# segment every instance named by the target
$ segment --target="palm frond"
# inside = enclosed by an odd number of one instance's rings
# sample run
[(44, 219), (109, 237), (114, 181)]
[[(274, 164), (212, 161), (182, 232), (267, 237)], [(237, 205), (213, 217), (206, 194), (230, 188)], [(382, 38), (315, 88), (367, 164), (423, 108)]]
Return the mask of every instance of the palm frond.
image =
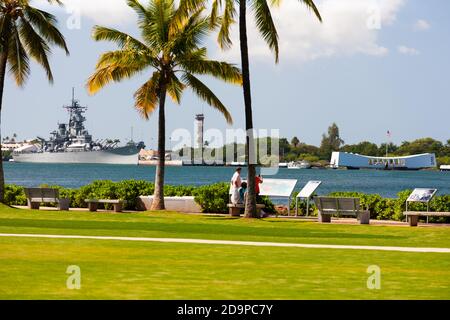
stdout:
[(183, 92), (185, 88), (185, 86), (178, 78), (174, 73), (172, 73), (169, 78), (169, 82), (167, 86), (167, 92), (171, 98), (175, 103), (180, 104), (181, 102), (181, 97)]
[(209, 19), (205, 17), (201, 17), (202, 11), (203, 10), (199, 10), (191, 15), (189, 19), (185, 21), (184, 25), (179, 26), (179, 28), (176, 34), (172, 36), (165, 47), (166, 50), (170, 51), (173, 55), (177, 56), (193, 50), (197, 50), (201, 44), (203, 40), (209, 33)]
[(148, 12), (145, 7), (141, 4), (139, 0), (127, 0), (127, 2), (128, 6), (134, 10), (138, 16), (138, 22), (140, 26), (143, 25), (145, 25), (146, 22), (147, 24)]
[(218, 14), (219, 8), (222, 4), (222, 0), (214, 0), (211, 7), (210, 22), (210, 26), (211, 28), (215, 28), (218, 23)]
[(125, 49), (131, 48), (137, 50), (146, 51), (150, 49), (145, 44), (131, 36), (115, 29), (98, 26), (94, 26), (92, 36), (95, 41), (110, 41), (116, 43), (120, 48)]
[(170, 24), (170, 31), (171, 35), (175, 35), (180, 29), (184, 24), (185, 21), (188, 20), (191, 15), (197, 13), (195, 12), (201, 11), (205, 8), (206, 0), (180, 0), (179, 5), (172, 18)]
[(27, 21), (22, 19), (19, 24), (19, 34), (21, 39), (28, 54), (40, 64), (43, 68), (47, 75), (49, 81), (53, 84), (53, 76), (50, 65), (48, 59), (48, 55), (51, 53), (50, 48), (43, 38), (38, 34), (36, 32), (32, 26)]
[(263, 38), (269, 47), (274, 53), (276, 62), (280, 61), (279, 60), (279, 55), (278, 34), (271, 15), (270, 9), (267, 3), (267, 0), (253, 0), (252, 5), (255, 17), (256, 25)]
[(134, 95), (135, 101), (135, 107), (142, 117), (149, 120), (150, 115), (156, 110), (159, 99), (160, 92), (159, 91), (159, 86), (160, 72), (154, 72), (150, 80), (148, 81), (141, 87), (136, 91)]
[(308, 9), (312, 10), (320, 22), (322, 22), (323, 21), (320, 13), (318, 9), (313, 0), (298, 0), (307, 6), (308, 8)]
[(183, 74), (182, 79), (185, 84), (192, 89), (195, 94), (201, 99), (203, 100), (209, 105), (221, 113), (225, 118), (228, 124), (232, 124), (233, 122), (232, 117), (228, 110), (212, 91), (204, 84), (200, 80), (190, 73), (187, 72)]
[(232, 41), (230, 37), (230, 33), (231, 27), (235, 22), (234, 18), (236, 14), (236, 12), (234, 4), (234, 0), (225, 0), (225, 6), (223, 15), (220, 18), (220, 29), (218, 35), (218, 43), (222, 49), (227, 49), (232, 45)]
[(96, 68), (99, 69), (111, 65), (117, 65), (124, 66), (132, 68), (139, 68), (143, 70), (147, 67), (152, 66), (157, 69), (159, 68), (157, 59), (150, 55), (143, 52), (132, 50), (118, 50), (114, 51), (107, 52), (101, 55), (97, 63)]
[(30, 6), (26, 6), (24, 10), (24, 18), (20, 20), (25, 20), (33, 26), (35, 30), (39, 32), (40, 36), (52, 45), (56, 45), (64, 50), (68, 56), (69, 51), (64, 37), (57, 27), (56, 28), (57, 21), (56, 17), (51, 14), (41, 10), (34, 8)]
[(146, 41), (153, 46), (156, 46), (160, 50), (164, 48), (164, 44), (166, 44), (169, 40), (170, 22), (175, 13), (174, 4), (173, 0), (154, 0), (149, 3), (149, 5), (147, 9), (148, 13), (147, 25), (142, 27), (143, 31), (143, 36)]
[(211, 60), (189, 59), (191, 60), (184, 60), (180, 61), (180, 65), (182, 65), (184, 69), (190, 71), (188, 72), (203, 75), (209, 75), (222, 80), (226, 82), (241, 85), (242, 83), (242, 76), (241, 72), (239, 68), (233, 65), (228, 63)]
[(63, 2), (60, 0), (47, 0), (50, 4), (54, 4), (63, 5)]
[(10, 66), (9, 72), (13, 75), (18, 86), (23, 86), (30, 73), (29, 58), (23, 45), (21, 41), (18, 33), (15, 24), (13, 24), (12, 33), (9, 40), (8, 57), (8, 62)]
[(139, 67), (131, 66), (123, 66), (112, 64), (98, 69), (89, 78), (86, 86), (90, 94), (94, 94), (107, 85), (112, 82), (119, 82), (123, 80), (128, 79), (141, 72), (143, 70)]

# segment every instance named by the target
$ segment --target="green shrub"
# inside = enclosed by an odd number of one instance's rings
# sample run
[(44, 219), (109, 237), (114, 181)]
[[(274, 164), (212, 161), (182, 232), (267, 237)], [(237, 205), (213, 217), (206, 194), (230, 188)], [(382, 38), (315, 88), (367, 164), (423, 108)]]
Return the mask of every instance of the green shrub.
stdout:
[(195, 192), (196, 188), (192, 186), (172, 186), (168, 185), (164, 187), (164, 192), (165, 196), (171, 197), (175, 197), (192, 196)]
[(276, 212), (275, 206), (274, 204), (269, 197), (263, 196), (261, 197), (261, 201), (259, 201), (259, 204), (261, 204), (265, 205), (264, 212), (270, 214), (275, 214)]
[(12, 185), (6, 185), (5, 188), (4, 199), (4, 203), (8, 205), (26, 205), (27, 203), (26, 197), (24, 192), (24, 188), (20, 186)]
[(227, 213), (228, 210), (227, 205), (229, 201), (230, 194), (229, 196), (230, 185), (227, 183), (219, 183), (211, 185), (199, 187), (194, 190), (195, 201), (202, 207), (202, 212), (207, 213)]
[(115, 193), (117, 199), (127, 200), (126, 209), (133, 210), (137, 208), (137, 199), (141, 196), (150, 195), (154, 193), (154, 184), (146, 181), (140, 180), (131, 180), (127, 181), (122, 181), (115, 184), (116, 186)]

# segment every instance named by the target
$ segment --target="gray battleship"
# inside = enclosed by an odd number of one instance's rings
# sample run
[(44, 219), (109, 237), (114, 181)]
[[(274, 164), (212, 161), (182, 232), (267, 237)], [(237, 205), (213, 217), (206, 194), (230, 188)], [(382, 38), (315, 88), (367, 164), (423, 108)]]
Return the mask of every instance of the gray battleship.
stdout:
[(72, 96), (72, 104), (64, 107), (69, 113), (69, 124), (64, 123), (58, 124), (58, 129), (50, 133), (50, 139), (48, 140), (38, 137), (39, 142), (38, 147), (29, 151), (24, 151), (16, 150), (13, 154), (14, 162), (45, 163), (74, 163), (97, 164), (130, 164), (137, 165), (139, 160), (139, 151), (145, 147), (143, 142), (137, 143), (130, 141), (124, 146), (119, 146), (120, 141), (107, 139), (103, 140), (94, 140), (84, 126), (86, 119), (83, 114), (87, 111), (87, 108), (80, 105), (79, 101)]

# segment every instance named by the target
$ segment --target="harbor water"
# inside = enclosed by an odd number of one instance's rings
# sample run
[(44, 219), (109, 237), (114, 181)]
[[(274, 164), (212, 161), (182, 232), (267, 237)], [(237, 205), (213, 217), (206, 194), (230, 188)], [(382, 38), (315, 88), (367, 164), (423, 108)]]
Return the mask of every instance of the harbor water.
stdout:
[[(382, 195), (380, 196), (395, 198), (398, 192), (406, 189), (421, 188), (438, 188), (438, 194), (450, 194), (450, 172), (428, 171), (388, 171), (366, 170), (321, 170), (317, 169), (305, 170), (293, 170), (281, 168), (276, 175), (265, 177), (279, 179), (298, 179), (297, 191), (310, 180), (318, 180), (324, 182), (318, 190), (318, 194), (325, 194), (336, 191), (354, 191)], [(118, 181), (132, 179), (154, 181), (155, 167), (147, 166), (119, 165), (75, 164), (42, 164), (20, 163), (4, 163), (4, 168), (6, 183), (30, 187), (36, 187), (43, 184), (63, 186), (69, 188), (77, 188), (96, 180), (107, 180)], [(190, 185), (197, 186), (229, 181), (235, 169), (231, 167), (166, 167), (166, 183), (170, 185)], [(246, 174), (245, 168), (243, 174), (244, 178)]]

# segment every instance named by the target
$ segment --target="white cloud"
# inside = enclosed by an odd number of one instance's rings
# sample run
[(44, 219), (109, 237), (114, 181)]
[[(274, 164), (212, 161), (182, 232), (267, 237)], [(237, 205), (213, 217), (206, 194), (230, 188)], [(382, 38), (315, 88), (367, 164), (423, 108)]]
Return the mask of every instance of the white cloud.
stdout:
[(412, 48), (402, 45), (401, 45), (397, 47), (398, 52), (405, 55), (419, 55), (420, 53), (420, 51), (414, 48)]
[(414, 25), (414, 30), (419, 31), (425, 31), (430, 29), (431, 27), (431, 26), (429, 22), (423, 19), (419, 19)]
[[(323, 19), (323, 24), (319, 23), (315, 16), (300, 1), (291, 0), (282, 2), (280, 8), (273, 8), (272, 12), (280, 37), (280, 59), (301, 62), (327, 57), (360, 54), (375, 56), (384, 56), (390, 51), (380, 43), (379, 36), (380, 30), (394, 23), (398, 12), (406, 0), (315, 0)], [(125, 0), (63, 0), (66, 6), (65, 10), (79, 12), (83, 18), (88, 18), (99, 24), (116, 25), (132, 23), (135, 19), (134, 13), (127, 5)], [(254, 57), (265, 60), (269, 59), (273, 61), (273, 56), (261, 38), (255, 26), (253, 19), (249, 17), (248, 33), (250, 54)], [(225, 53), (228, 58), (235, 61), (239, 61), (239, 46), (237, 28), (236, 24), (233, 33), (234, 47)], [(43, 7), (48, 5), (46, 0), (34, 0)]]
[[(397, 14), (406, 0), (324, 0), (317, 3), (323, 19), (323, 24), (319, 23), (315, 16), (303, 5), (297, 1), (284, 1), (279, 8), (273, 8), (272, 12), (280, 37), (280, 48), (281, 60), (287, 60), (301, 62), (317, 59), (323, 57), (340, 56), (362, 54), (374, 56), (384, 56), (390, 51), (378, 41), (380, 30), (394, 23)], [(249, 24), (248, 33), (250, 53), (253, 57), (262, 59), (273, 58), (265, 43), (261, 39), (252, 18), (248, 17)], [(237, 60), (239, 56), (238, 52), (239, 48), (236, 26), (233, 33), (234, 47), (226, 54), (230, 59)]]
[[(81, 18), (89, 18), (94, 22), (100, 24), (126, 24), (132, 21), (135, 17), (133, 10), (128, 6), (125, 0), (63, 0), (64, 8), (62, 8), (67, 14), (68, 17), (72, 15), (80, 15)], [(49, 7), (47, 0), (36, 0), (32, 2), (41, 7)], [(52, 8), (57, 7), (53, 5)]]

